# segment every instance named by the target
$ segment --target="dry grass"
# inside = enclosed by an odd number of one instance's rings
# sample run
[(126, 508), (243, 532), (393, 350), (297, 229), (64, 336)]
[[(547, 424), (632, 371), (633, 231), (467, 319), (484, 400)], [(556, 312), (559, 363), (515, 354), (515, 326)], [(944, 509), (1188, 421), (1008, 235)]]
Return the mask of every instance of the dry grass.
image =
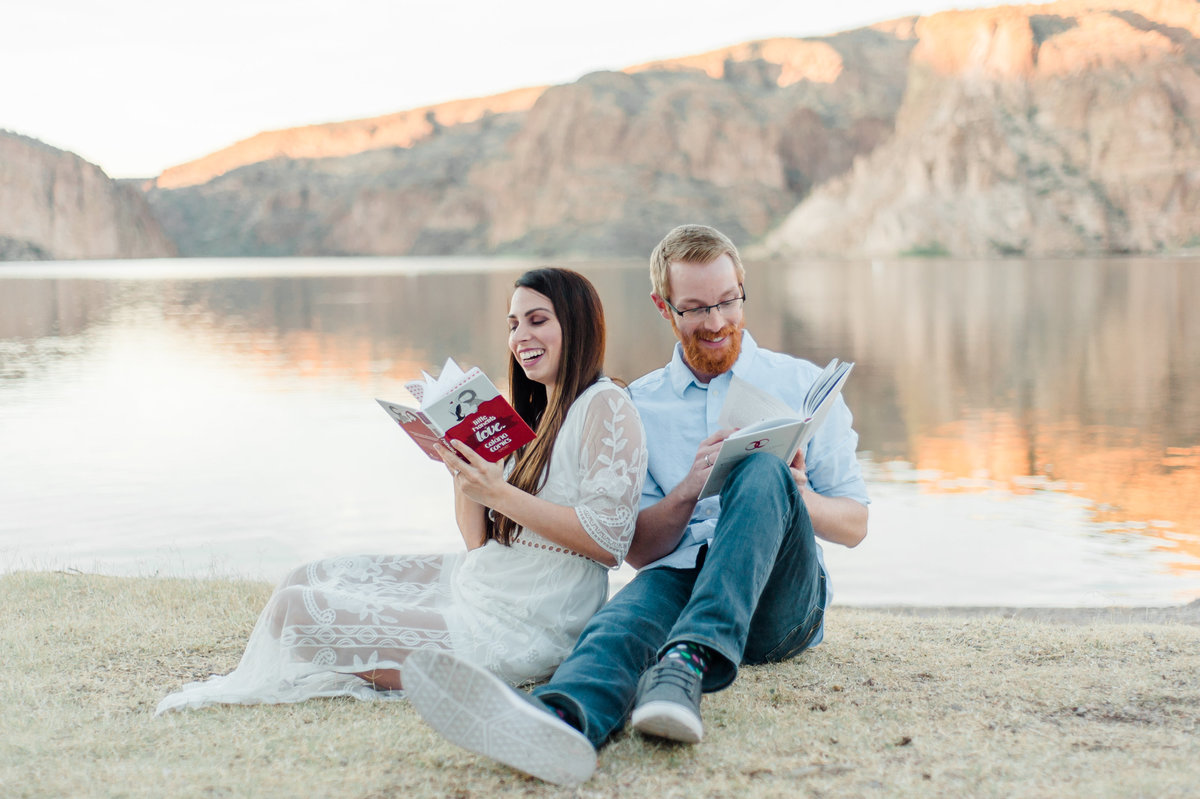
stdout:
[(1067, 797), (1196, 796), (1200, 774), (1200, 627), (1183, 624), (1050, 623), (994, 616), (922, 618), (843, 608), (831, 612), (827, 642), (793, 663), (745, 670), (732, 688), (705, 698), (706, 741), (695, 747), (665, 745), (625, 733), (602, 751), (597, 776), (576, 791), (550, 787), (445, 744), (424, 726), (406, 704), (321, 700), (290, 706), (226, 707), (152, 717), (160, 696), (187, 680), (231, 669), (270, 588), (263, 584), (18, 573), (0, 577), (3, 733), (0, 737), (0, 795), (11, 797), (95, 796), (464, 797), (576, 795), (586, 797), (767, 797), (822, 796)]

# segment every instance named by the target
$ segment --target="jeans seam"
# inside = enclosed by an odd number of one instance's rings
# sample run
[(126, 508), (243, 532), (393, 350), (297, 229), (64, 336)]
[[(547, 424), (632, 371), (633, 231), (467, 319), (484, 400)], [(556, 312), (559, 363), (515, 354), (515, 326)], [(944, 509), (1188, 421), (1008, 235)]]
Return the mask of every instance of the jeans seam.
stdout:
[[(806, 625), (815, 614), (823, 615), (823, 610), (820, 608), (814, 608), (802, 623), (791, 629), (783, 639), (784, 643), (781, 643), (763, 656), (763, 662), (771, 662), (783, 659), (779, 657), (780, 651), (785, 649), (786, 642), (792, 634)], [(793, 649), (789, 647), (789, 651), (793, 654), (797, 654), (807, 648), (808, 644), (814, 638), (820, 624), (813, 624), (803, 642)]]
[(811, 624), (808, 634), (799, 646), (791, 650), (793, 655), (805, 650), (822, 626), (826, 596), (826, 579), (823, 569), (819, 575), (820, 595), (817, 603), (810, 611), (803, 621), (788, 631), (783, 637), (779, 644), (763, 656), (763, 662), (770, 662), (777, 659), (777, 655), (785, 646), (787, 641), (794, 632), (814, 621), (814, 613), (816, 617), (815, 622)]

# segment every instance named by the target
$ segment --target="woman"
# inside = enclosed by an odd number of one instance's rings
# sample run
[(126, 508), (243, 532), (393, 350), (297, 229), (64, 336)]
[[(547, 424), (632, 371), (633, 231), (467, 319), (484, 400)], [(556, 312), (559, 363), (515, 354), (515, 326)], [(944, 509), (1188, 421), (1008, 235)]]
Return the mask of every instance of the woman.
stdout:
[(400, 668), (408, 653), (421, 648), (442, 648), (474, 660), (513, 684), (543, 679), (555, 669), (607, 595), (607, 570), (620, 564), (632, 538), (646, 465), (643, 430), (636, 411), (623, 389), (601, 375), (606, 337), (602, 309), (594, 287), (583, 276), (566, 269), (544, 268), (527, 272), (516, 281), (508, 317), (510, 393), (514, 407), (539, 436), (503, 464), (490, 464), (456, 441), (457, 454), (444, 447), (440, 454), (453, 477), (456, 521), (466, 544), (466, 552), (428, 556), (363, 556), (328, 559), (300, 567), (281, 583), (258, 620), (237, 670), (189, 685), (162, 700), (157, 711), (219, 703), (294, 702), (317, 696), (353, 695), (362, 698), (401, 694)]

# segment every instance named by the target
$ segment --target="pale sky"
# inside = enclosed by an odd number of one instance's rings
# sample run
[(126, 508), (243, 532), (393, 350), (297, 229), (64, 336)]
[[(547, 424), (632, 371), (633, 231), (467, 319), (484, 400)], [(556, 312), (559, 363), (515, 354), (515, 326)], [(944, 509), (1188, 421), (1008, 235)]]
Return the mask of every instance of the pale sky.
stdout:
[(456, 2), (394, 0), (3, 0), (0, 15), (0, 127), (42, 140), (98, 164), (112, 177), (149, 177), (265, 130), (374, 116), (459, 98), (488, 95), (519, 87), (572, 82), (588, 72), (697, 53), (753, 39), (826, 34), (906, 15), (1002, 4), (996, 0), (737, 0), (599, 0), (577, 3), (560, 0), (460, 0)]

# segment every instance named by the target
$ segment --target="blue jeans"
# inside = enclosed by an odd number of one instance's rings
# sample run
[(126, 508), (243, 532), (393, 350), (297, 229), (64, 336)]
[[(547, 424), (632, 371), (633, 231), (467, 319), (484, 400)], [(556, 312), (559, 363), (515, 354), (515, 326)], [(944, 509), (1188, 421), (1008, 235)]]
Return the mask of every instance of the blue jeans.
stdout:
[(709, 693), (732, 684), (740, 663), (755, 664), (785, 660), (805, 649), (821, 627), (825, 594), (824, 577), (819, 564), (813, 529), (805, 504), (788, 467), (775, 455), (758, 454), (747, 459), (732, 472), (722, 492), (722, 509), (712, 541), (693, 569), (645, 568), (590, 620), (569, 657), (561, 664), (550, 681), (532, 692), (543, 701), (572, 713), (593, 745), (599, 747), (624, 723), (632, 709), (639, 677), (672, 645), (685, 640), (707, 646), (714, 654), (702, 688)]

